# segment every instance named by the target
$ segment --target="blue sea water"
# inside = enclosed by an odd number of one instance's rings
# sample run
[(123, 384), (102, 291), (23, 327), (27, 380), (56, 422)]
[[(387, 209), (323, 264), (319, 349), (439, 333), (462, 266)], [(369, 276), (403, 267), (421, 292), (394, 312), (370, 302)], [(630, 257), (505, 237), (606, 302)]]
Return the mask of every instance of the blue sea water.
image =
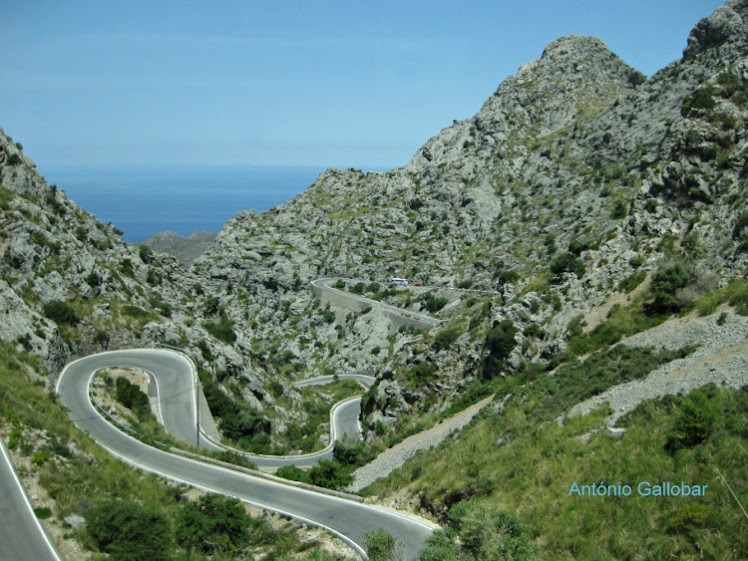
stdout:
[(308, 188), (324, 168), (318, 167), (203, 166), (185, 167), (94, 167), (80, 168), (51, 166), (42, 170), (49, 184), (55, 184), (82, 208), (92, 213), (103, 222), (111, 222), (124, 232), (123, 238), (128, 242), (139, 242), (158, 232), (169, 230), (185, 235), (198, 231), (218, 232), (224, 223), (240, 211), (249, 209), (266, 210), (289, 200)]

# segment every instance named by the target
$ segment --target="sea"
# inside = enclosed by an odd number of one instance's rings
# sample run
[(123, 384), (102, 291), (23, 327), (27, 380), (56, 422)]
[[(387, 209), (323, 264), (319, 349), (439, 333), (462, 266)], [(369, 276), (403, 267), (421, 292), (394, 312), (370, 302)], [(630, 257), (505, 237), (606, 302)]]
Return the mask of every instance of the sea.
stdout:
[(218, 232), (225, 222), (242, 210), (252, 209), (263, 211), (288, 201), (308, 188), (322, 171), (324, 167), (216, 166), (85, 167), (51, 166), (42, 170), (48, 183), (64, 190), (68, 197), (103, 222), (110, 222), (123, 231), (124, 241), (138, 243), (159, 232), (172, 231), (184, 236), (196, 231)]

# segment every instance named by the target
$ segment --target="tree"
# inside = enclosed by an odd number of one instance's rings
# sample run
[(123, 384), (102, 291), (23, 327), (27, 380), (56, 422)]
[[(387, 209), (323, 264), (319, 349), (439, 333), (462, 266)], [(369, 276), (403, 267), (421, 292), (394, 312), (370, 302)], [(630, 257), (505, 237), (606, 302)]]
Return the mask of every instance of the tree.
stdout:
[(109, 554), (113, 561), (140, 561), (147, 559), (155, 561), (168, 560), (172, 544), (171, 528), (167, 519), (151, 508), (130, 501), (108, 500), (99, 503), (84, 514), (87, 525), (87, 531), (101, 551)]
[(198, 550), (208, 555), (221, 554), (232, 554), (238, 552), (246, 546), (250, 538), (247, 528), (251, 525), (252, 521), (239, 500), (221, 495), (211, 494), (202, 496), (198, 501), (187, 503), (180, 511), (177, 517), (175, 534), (178, 543), (188, 549)]
[(507, 319), (500, 322), (496, 323), (486, 336), (485, 347), (489, 352), (484, 362), (483, 373), (483, 377), (489, 379), (493, 378), (503, 370), (506, 360), (510, 355), (516, 345), (515, 337), (518, 331), (511, 320)]
[(679, 263), (664, 269), (660, 269), (652, 278), (651, 285), (652, 292), (654, 296), (654, 301), (647, 306), (652, 313), (669, 313), (679, 311), (681, 304), (677, 297), (677, 291), (690, 283), (692, 279), (692, 274), (683, 267), (680, 263)]

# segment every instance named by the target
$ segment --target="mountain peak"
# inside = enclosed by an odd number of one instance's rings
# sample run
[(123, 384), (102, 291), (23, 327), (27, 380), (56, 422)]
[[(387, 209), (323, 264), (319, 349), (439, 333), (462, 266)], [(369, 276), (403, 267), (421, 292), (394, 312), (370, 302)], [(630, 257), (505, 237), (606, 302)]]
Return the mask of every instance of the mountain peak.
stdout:
[(748, 47), (748, 0), (731, 0), (718, 8), (709, 16), (698, 22), (689, 35), (687, 47), (684, 49), (683, 58), (688, 59), (707, 51), (719, 48), (718, 56), (723, 58), (733, 54), (739, 54), (744, 53)]
[(551, 42), (544, 50), (541, 59), (558, 57), (571, 58), (577, 58), (593, 52), (600, 52), (606, 55), (612, 54), (610, 50), (605, 43), (596, 37), (572, 34), (558, 38)]

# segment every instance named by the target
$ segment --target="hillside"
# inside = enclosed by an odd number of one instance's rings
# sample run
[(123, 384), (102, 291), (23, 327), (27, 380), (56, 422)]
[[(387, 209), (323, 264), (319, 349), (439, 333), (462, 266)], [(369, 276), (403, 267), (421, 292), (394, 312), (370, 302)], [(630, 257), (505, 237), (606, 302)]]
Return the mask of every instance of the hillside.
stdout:
[[(348, 472), (394, 444), (493, 394), (495, 400), (458, 434), (363, 491), (377, 500), (419, 511), (449, 526), (425, 559), (570, 558), (638, 559), (640, 542), (650, 543), (655, 559), (668, 556), (738, 559), (748, 544), (731, 529), (712, 537), (714, 528), (739, 528), (745, 521), (723, 481), (744, 505), (748, 502), (745, 474), (745, 379), (734, 371), (746, 364), (745, 319), (748, 307), (748, 0), (731, 0), (693, 28), (682, 57), (648, 78), (627, 64), (594, 37), (568, 36), (557, 40), (501, 84), (472, 119), (454, 122), (425, 144), (404, 167), (381, 173), (327, 169), (304, 194), (267, 212), (241, 211), (212, 239), (158, 239), (139, 247), (126, 245), (114, 225), (104, 224), (69, 200), (62, 189), (47, 184), (21, 147), (0, 130), (0, 314), (0, 337), (30, 376), (52, 388), (65, 362), (102, 350), (166, 344), (186, 349), (196, 360), (210, 405), (226, 440), (256, 453), (308, 452), (326, 445), (326, 395), (305, 393), (293, 384), (300, 379), (344, 373), (370, 374), (378, 380), (361, 401), (365, 442), (347, 455)], [(716, 492), (705, 502), (573, 502), (565, 496), (572, 481), (708, 480)], [(433, 316), (435, 327), (397, 322), (380, 303)], [(359, 298), (354, 305), (340, 298), (324, 304), (309, 285), (325, 277), (330, 287)], [(3, 424), (31, 428), (31, 417), (10, 414), (17, 402), (0, 397)], [(60, 519), (83, 507), (68, 503), (54, 506)], [(618, 527), (596, 532), (598, 520), (619, 520)], [(407, 288), (388, 284), (391, 276), (411, 279)], [(178, 246), (190, 252), (180, 260), (165, 253)], [(625, 388), (641, 383), (642, 391), (630, 400)], [(686, 372), (687, 384), (662, 383)], [(496, 533), (484, 536), (477, 527), (492, 527)], [(678, 390), (691, 395), (659, 399)], [(634, 521), (641, 510), (649, 522)], [(569, 415), (575, 406), (587, 416)]]

